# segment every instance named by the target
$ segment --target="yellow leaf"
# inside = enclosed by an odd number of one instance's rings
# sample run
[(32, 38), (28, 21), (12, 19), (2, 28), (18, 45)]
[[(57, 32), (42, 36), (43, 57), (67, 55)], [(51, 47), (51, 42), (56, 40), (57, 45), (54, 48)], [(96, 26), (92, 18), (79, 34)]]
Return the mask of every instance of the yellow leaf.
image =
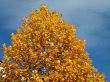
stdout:
[(62, 43), (58, 43), (58, 46), (61, 47), (62, 45)]
[(54, 46), (54, 42), (50, 42), (50, 46)]
[(68, 36), (68, 39), (71, 40), (73, 38), (70, 36)]

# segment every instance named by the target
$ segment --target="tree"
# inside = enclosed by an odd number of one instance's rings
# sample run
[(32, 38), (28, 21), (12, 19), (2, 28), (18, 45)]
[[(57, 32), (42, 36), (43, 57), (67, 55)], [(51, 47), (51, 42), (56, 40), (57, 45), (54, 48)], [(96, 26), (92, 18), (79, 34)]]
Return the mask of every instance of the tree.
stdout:
[(62, 19), (62, 15), (59, 13), (48, 9), (45, 5), (41, 5), (39, 10), (31, 11), (29, 19), (26, 15), (23, 19), (23, 21), (22, 28), (18, 27), (16, 34), (12, 33), (11, 35), (12, 45), (7, 47), (4, 43), (2, 49), (4, 53), (4, 59), (1, 64), (1, 66), (5, 69), (5, 73), (3, 73), (7, 76), (5, 78), (1, 77), (0, 78), (2, 82), (104, 82), (104, 73), (100, 74), (99, 74), (97, 69), (93, 66), (92, 65), (92, 60), (88, 57), (88, 53), (85, 50), (85, 40), (82, 40), (78, 38), (76, 34), (76, 30), (73, 24), (69, 24), (65, 21), (67, 20)]

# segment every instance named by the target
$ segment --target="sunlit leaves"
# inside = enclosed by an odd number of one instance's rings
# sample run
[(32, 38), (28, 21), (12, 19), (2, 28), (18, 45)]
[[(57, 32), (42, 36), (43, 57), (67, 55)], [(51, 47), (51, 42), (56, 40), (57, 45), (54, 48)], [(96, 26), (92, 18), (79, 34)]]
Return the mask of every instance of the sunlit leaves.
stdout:
[(31, 11), (29, 17), (24, 16), (22, 27), (17, 28), (17, 32), (14, 34), (13, 32), (11, 35), (12, 45), (7, 47), (5, 46), (7, 45), (3, 44), (4, 58), (3, 63), (0, 65), (5, 68), (5, 72), (6, 78), (3, 78), (0, 75), (0, 80), (2, 79), (2, 82), (11, 82), (13, 78), (13, 82), (104, 82), (104, 74), (99, 74), (97, 69), (96, 68), (92, 66), (92, 61), (89, 57), (87, 52), (85, 50), (85, 40), (80, 40), (76, 35), (76, 30), (73, 24), (68, 24), (65, 20), (61, 18), (62, 14), (59, 13), (48, 9), (45, 5), (41, 5), (39, 10)]

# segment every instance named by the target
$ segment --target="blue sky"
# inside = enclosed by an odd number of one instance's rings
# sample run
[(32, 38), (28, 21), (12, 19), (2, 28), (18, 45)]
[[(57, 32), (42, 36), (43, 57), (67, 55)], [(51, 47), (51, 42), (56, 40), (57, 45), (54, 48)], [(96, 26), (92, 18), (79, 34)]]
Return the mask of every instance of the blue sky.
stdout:
[[(46, 4), (47, 6), (50, 10), (54, 10), (60, 12), (62, 15), (63, 13), (63, 18), (67, 20), (68, 23), (73, 23), (75, 26), (77, 30), (77, 34), (79, 38), (87, 40), (86, 41), (86, 49), (89, 54), (89, 57), (93, 60), (93, 64), (97, 69), (98, 67), (99, 72), (105, 72), (107, 81), (108, 80), (110, 80), (110, 42), (109, 44), (110, 40), (110, 0), (0, 0), (0, 48), (3, 43), (6, 43), (8, 47), (8, 44), (9, 46), (11, 42), (11, 38), (10, 34), (16, 32), (16, 28), (22, 25), (22, 19), (24, 16), (28, 16), (30, 11), (33, 10), (38, 9), (40, 4)], [(0, 51), (0, 58), (2, 61), (3, 57), (3, 53), (4, 52)]]

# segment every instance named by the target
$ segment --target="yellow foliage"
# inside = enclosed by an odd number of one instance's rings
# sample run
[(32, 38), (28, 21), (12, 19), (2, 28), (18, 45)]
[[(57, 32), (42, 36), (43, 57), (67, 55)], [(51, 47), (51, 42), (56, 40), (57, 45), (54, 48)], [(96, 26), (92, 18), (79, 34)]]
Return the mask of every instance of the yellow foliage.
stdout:
[(41, 5), (39, 10), (31, 11), (29, 19), (26, 15), (23, 19), (23, 23), (21, 28), (17, 28), (17, 33), (13, 34), (12, 32), (12, 45), (8, 47), (4, 44), (2, 49), (4, 53), (4, 58), (3, 63), (0, 65), (5, 68), (5, 72), (3, 73), (7, 76), (3, 79), (1, 75), (0, 77), (1, 82), (104, 82), (104, 74), (99, 74), (97, 69), (93, 66), (91, 60), (88, 56), (88, 54), (85, 50), (85, 40), (80, 40), (76, 35), (76, 30), (73, 24), (67, 24), (66, 20), (61, 19), (62, 15), (60, 13), (50, 10), (44, 5)]

